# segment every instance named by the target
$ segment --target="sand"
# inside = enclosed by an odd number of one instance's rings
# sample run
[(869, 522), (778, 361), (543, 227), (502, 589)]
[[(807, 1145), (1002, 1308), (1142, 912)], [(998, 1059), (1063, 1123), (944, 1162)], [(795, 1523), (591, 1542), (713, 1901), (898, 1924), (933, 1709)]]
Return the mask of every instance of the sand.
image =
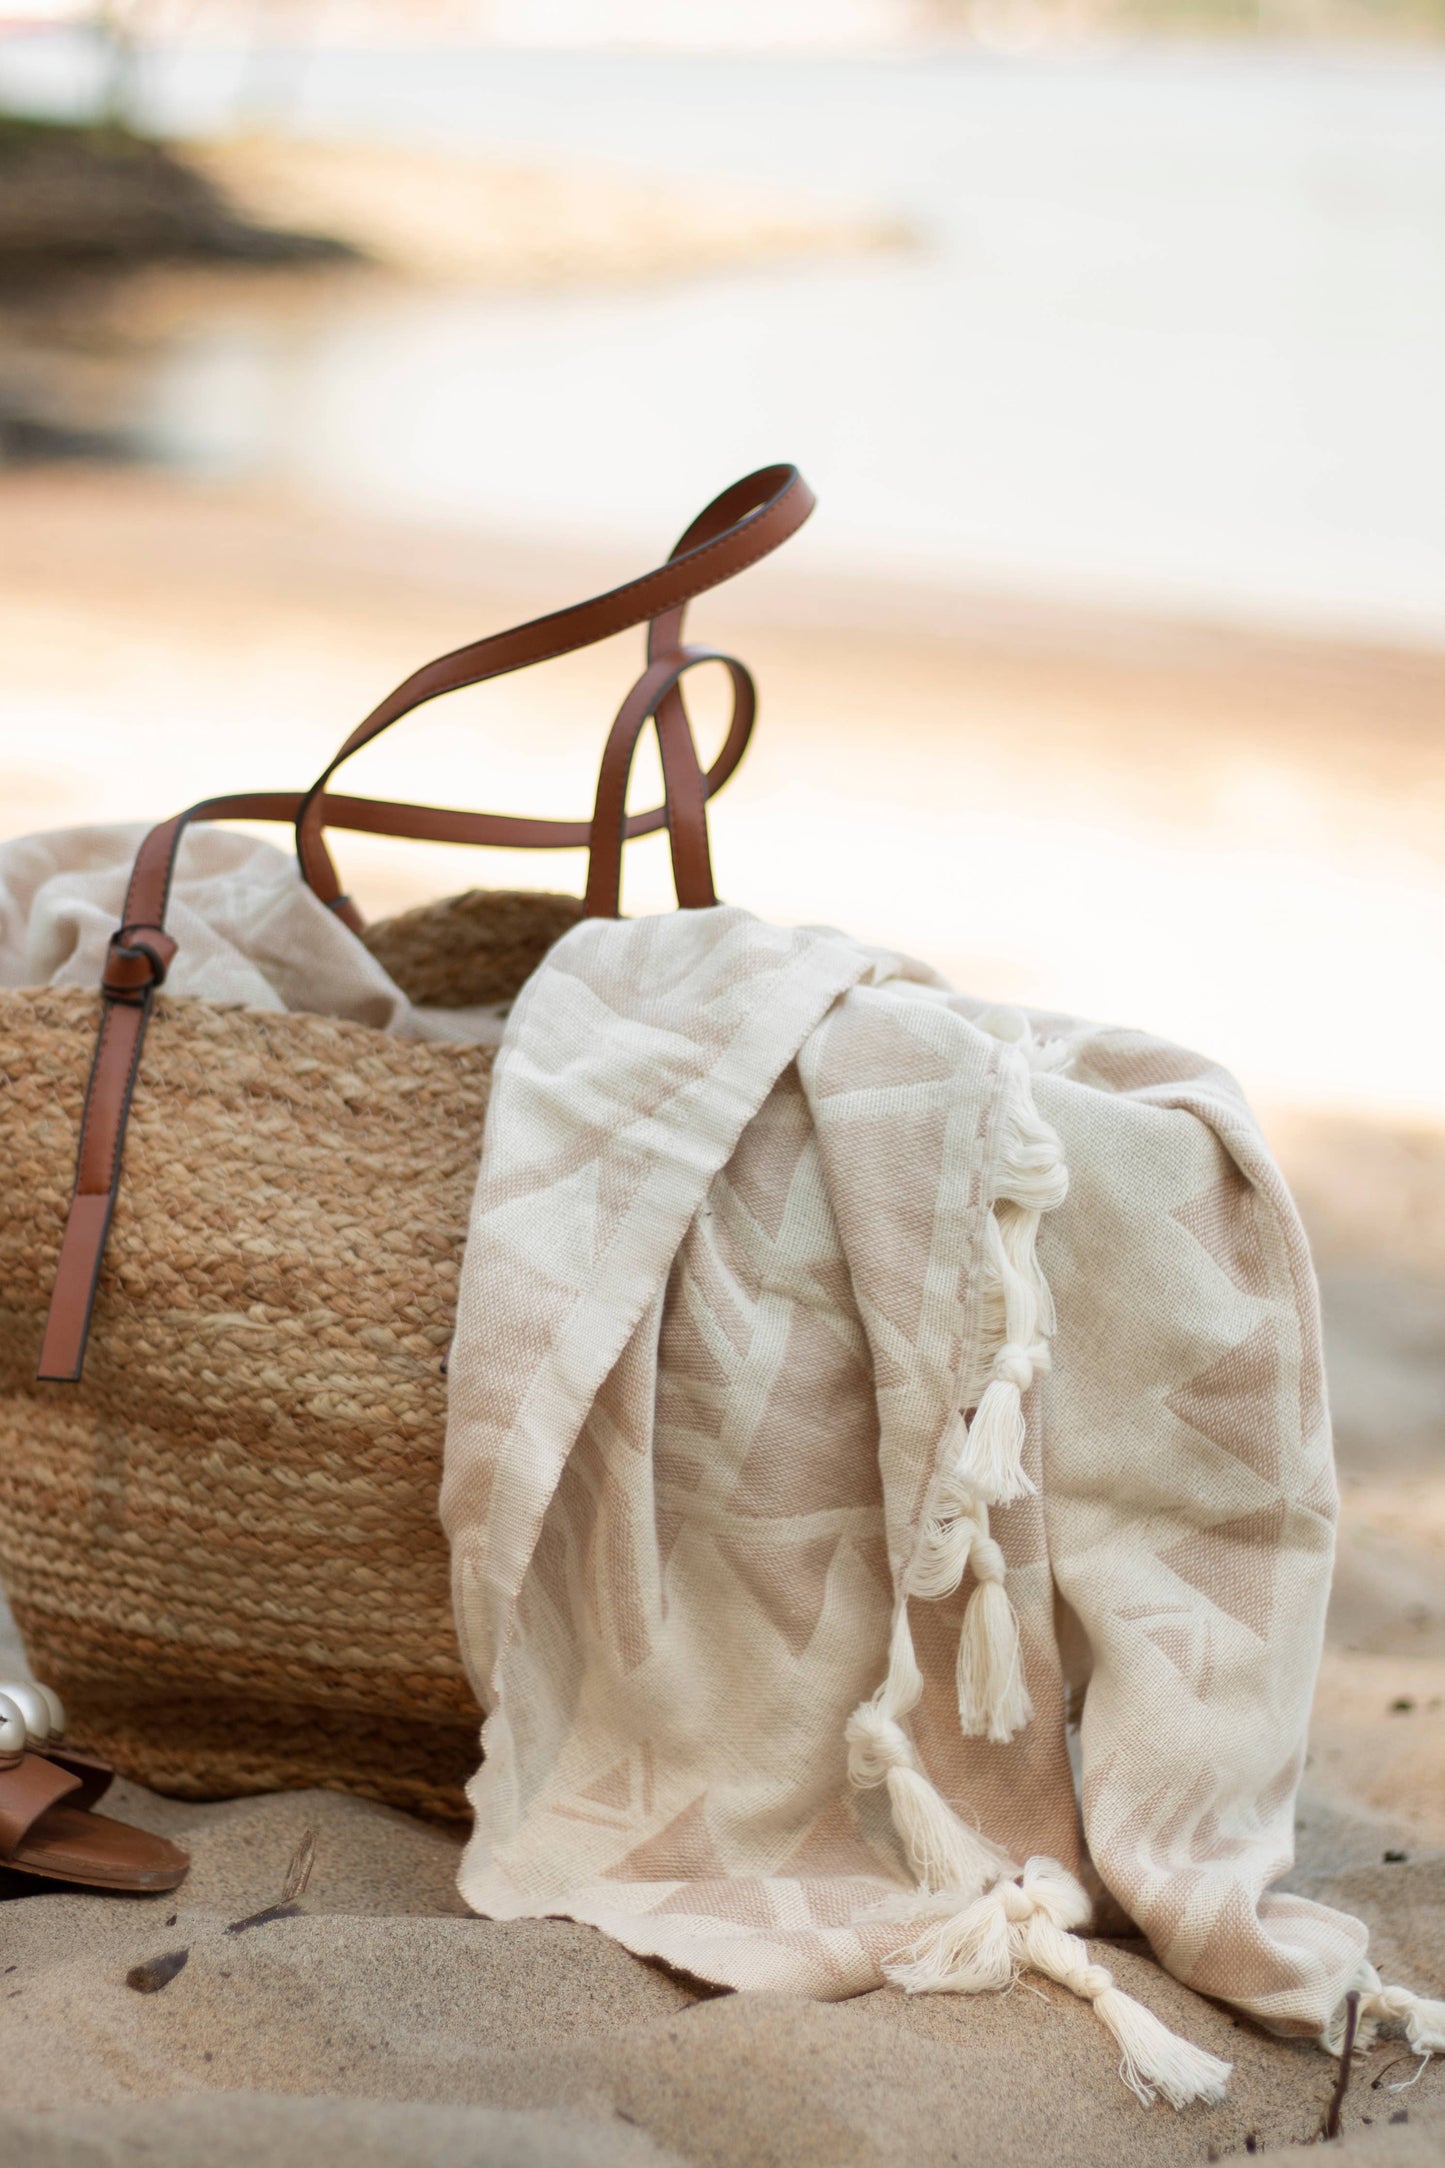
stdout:
[[(312, 1793), (197, 1808), (127, 1791), (122, 1802), (134, 1819), (177, 1836), (193, 1849), (192, 1878), (177, 1898), (124, 1901), (62, 1893), (22, 1896), (5, 1908), (0, 2037), (6, 2107), (0, 2138), (6, 2161), (215, 2160), (449, 2159), (469, 2145), (490, 2162), (766, 2164), (950, 2164), (1031, 2161), (1057, 2151), (1062, 2129), (1076, 2168), (1139, 2168), (1309, 2140), (1331, 2093), (1332, 2065), (1314, 2049), (1273, 2041), (1165, 1978), (1135, 1947), (1109, 1955), (1123, 1984), (1236, 2067), (1230, 2103), (1213, 2111), (1142, 2110), (1117, 2081), (1107, 2036), (1063, 1991), (1026, 1986), (1007, 1998), (905, 1998), (890, 1989), (832, 2006), (775, 1995), (701, 1996), (578, 1925), (464, 1919), (452, 1886), (455, 1840), (373, 1806)], [(1301, 1885), (1360, 1908), (1374, 1923), (1391, 1960), (1426, 1978), (1445, 1937), (1445, 1863), (1438, 1857), (1380, 1868), (1377, 1829), (1339, 1823), (1332, 1848), (1353, 1862), (1300, 1877)], [(1384, 2126), (1401, 2107), (1445, 2146), (1445, 2071), (1433, 2065), (1405, 2100), (1383, 2089), (1415, 2066), (1382, 2048), (1358, 2062), (1345, 2123)], [(308, 1827), (317, 1833), (316, 1864), (300, 1915), (235, 1927), (279, 1898), (289, 1861)], [(142, 1995), (124, 1983), (133, 1965), (179, 1949), (187, 1964), (161, 1991)]]
[[(1137, 1945), (1107, 1953), (1125, 1986), (1237, 2068), (1230, 2102), (1213, 2111), (1142, 2110), (1117, 2080), (1107, 2036), (1072, 1997), (1031, 1982), (1006, 1999), (906, 1999), (889, 1990), (830, 2007), (774, 1996), (706, 1997), (570, 1923), (486, 1923), (464, 1917), (453, 1886), (455, 1839), (372, 1806), (320, 1794), (194, 1806), (121, 1789), (119, 1809), (191, 1847), (193, 1875), (174, 1899), (125, 1900), (54, 1891), (0, 1876), (0, 2158), (10, 2164), (245, 2163), (736, 2164), (1151, 2168), (1245, 2154), (1291, 2161), (1319, 2129), (1335, 2071), (1317, 2050), (1275, 2042), (1165, 1978)], [(1340, 803), (1364, 800), (1413, 866), (1439, 869), (1440, 659), (958, 603), (932, 616), (927, 595), (854, 602), (784, 572), (708, 609), (758, 665), (773, 718), (717, 825), (730, 890), (781, 917), (791, 899), (771, 807), (832, 838), (841, 878), (816, 850), (803, 869), (830, 917), (908, 915), (885, 865), (835, 840), (871, 794), (900, 806), (924, 792), (927, 761), (1013, 777), (1044, 747), (1085, 830), (1099, 815), (1087, 778), (1142, 819), (1173, 806), (1182, 830), (1246, 751)], [(164, 811), (220, 786), (307, 776), (372, 695), (420, 656), (633, 567), (305, 515), (264, 496), (80, 473), (9, 479), (0, 573), (10, 730), (0, 751), (6, 829)], [(1445, 1991), (1445, 1122), (1274, 1107), (1268, 1122), (1305, 1208), (1321, 1269), (1344, 1498), (1340, 1559), (1290, 1885), (1358, 1912), (1390, 1977)], [(377, 757), (356, 787), (565, 813), (581, 809), (600, 721), (629, 672), (616, 649), (489, 695)], [(1445, 2159), (1445, 2065), (1396, 2095), (1414, 2065), (1385, 2047), (1357, 2061), (1337, 2160), (1402, 2168)], [(376, 910), (499, 874), (483, 858), (344, 843)], [(232, 1934), (230, 1924), (276, 1903), (304, 1830), (317, 1831), (316, 1865), (299, 1913)], [(157, 1994), (125, 1986), (135, 1964), (183, 1947), (186, 1966)], [(644, 855), (632, 900), (662, 902), (661, 867)], [(964, 902), (948, 941), (969, 961)]]

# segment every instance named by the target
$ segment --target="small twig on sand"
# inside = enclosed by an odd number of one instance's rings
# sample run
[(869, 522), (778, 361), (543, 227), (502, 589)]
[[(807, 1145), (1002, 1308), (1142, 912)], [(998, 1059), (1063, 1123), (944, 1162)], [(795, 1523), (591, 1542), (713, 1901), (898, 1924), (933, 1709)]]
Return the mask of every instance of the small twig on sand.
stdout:
[(1321, 2141), (1333, 2141), (1341, 2136), (1341, 2114), (1350, 2080), (1359, 2016), (1360, 1993), (1352, 1989), (1346, 1997), (1346, 2021), (1337, 2080), (1318, 2135)]
[(301, 1916), (303, 1908), (295, 1902), (268, 1907), (256, 1913), (228, 1923), (224, 1930), (227, 1935), (235, 1935), (282, 1920)]
[(280, 1900), (281, 1904), (288, 1904), (300, 1899), (306, 1890), (314, 1864), (317, 1841), (317, 1831), (308, 1825), (304, 1831), (287, 1869)]

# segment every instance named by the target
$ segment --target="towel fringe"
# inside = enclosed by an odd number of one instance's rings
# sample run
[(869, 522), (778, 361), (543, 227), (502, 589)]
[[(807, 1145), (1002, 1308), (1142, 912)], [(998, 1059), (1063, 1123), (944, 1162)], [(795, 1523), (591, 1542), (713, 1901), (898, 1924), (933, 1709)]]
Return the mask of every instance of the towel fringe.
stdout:
[(1052, 1297), (1037, 1258), (1037, 1234), (1042, 1215), (1063, 1203), (1069, 1179), (1058, 1135), (1037, 1114), (1027, 1067), (1019, 1060), (1012, 1065), (1007, 1109), (1001, 1125), (996, 1183), (986, 1224), (977, 1288), (983, 1326), (975, 1369), (961, 1384), (960, 1402), (974, 1409), (964, 1440), (950, 1467), (990, 1504), (1007, 1504), (1035, 1489), (1021, 1466), (1026, 1433), (1022, 1402), (1036, 1378), (1050, 1368), (1049, 1336), (1055, 1325)]
[(1047, 1335), (1053, 1326), (1053, 1303), (1035, 1253), (1040, 1216), (1062, 1202), (1069, 1182), (1058, 1137), (1037, 1113), (1025, 1062), (1015, 1057), (1010, 1064), (1007, 1108), (1000, 1129), (997, 1183), (985, 1227), (978, 1286), (982, 1315), (979, 1373), (961, 1388), (960, 1399), (973, 1401), (972, 1419), (955, 1410), (945, 1429), (915, 1551), (904, 1581), (906, 1595), (933, 1602), (954, 1593), (970, 1564), (978, 1580), (964, 1614), (957, 1657), (958, 1708), (964, 1733), (1005, 1743), (1029, 1722), (1033, 1711), (1024, 1676), (1017, 1615), (1004, 1590), (1004, 1560), (990, 1533), (989, 1508), (1014, 1502), (1036, 1490), (1022, 1463), (1026, 1439), (1024, 1397), (1052, 1362)]
[[(1024, 1675), (1017, 1614), (1000, 1577), (980, 1578), (967, 1604), (958, 1646), (956, 1677), (960, 1725), (965, 1736), (986, 1736), (995, 1743), (1006, 1743), (1031, 1720), (1032, 1707)], [(975, 1568), (983, 1545), (974, 1544)]]
[(962, 1911), (930, 1922), (909, 1947), (886, 1962), (885, 1973), (890, 1982), (909, 1994), (939, 1992), (971, 1993), (1001, 1991), (1010, 1985), (1016, 1972), (1011, 1922), (1001, 1904), (987, 1895)]
[(1146, 2107), (1160, 2095), (1178, 2110), (1199, 2101), (1213, 2106), (1226, 2098), (1232, 2065), (1172, 2033), (1152, 2011), (1114, 1986), (1093, 1999), (1093, 2007), (1121, 2048), (1120, 2076)]
[(912, 1742), (901, 1721), (920, 1701), (924, 1684), (916, 1662), (905, 1607), (900, 1607), (891, 1639), (888, 1675), (875, 1695), (855, 1709), (846, 1726), (849, 1780), (857, 1790), (886, 1786), (893, 1823), (922, 1890), (976, 1895), (1012, 1867), (1008, 1857), (954, 1813), (919, 1767)]
[[(1361, 1994), (1360, 2019), (1369, 2024), (1391, 2023), (1401, 2026), (1408, 2048), (1419, 2057), (1445, 2053), (1445, 2001), (1426, 1997), (1399, 1986), (1383, 1987), (1377, 1984)], [(1339, 2053), (1339, 2041), (1330, 2040), (1333, 2052)]]
[(850, 1782), (859, 1790), (886, 1786), (892, 1819), (920, 1889), (909, 1909), (914, 1941), (885, 1961), (884, 1976), (907, 1992), (979, 1992), (1005, 1989), (1025, 1966), (1067, 1986), (1091, 2003), (1121, 2049), (1120, 2075), (1143, 2102), (1162, 2096), (1175, 2105), (1222, 2099), (1231, 2067), (1171, 2033), (1150, 2011), (1122, 1992), (1071, 1930), (1090, 1915), (1087, 1893), (1059, 1862), (1038, 1856), (1017, 1877), (1013, 1862), (953, 1811), (922, 1771), (904, 1721), (922, 1698), (923, 1687), (908, 1620), (908, 1599), (936, 1600), (954, 1593), (971, 1565), (976, 1583), (964, 1611), (956, 1666), (962, 1731), (1004, 1743), (1031, 1718), (1017, 1615), (1006, 1591), (1004, 1555), (990, 1533), (989, 1510), (1034, 1490), (1021, 1462), (1026, 1441), (1023, 1399), (1048, 1363), (1054, 1307), (1035, 1254), (1039, 1216), (1063, 1202), (1068, 1180), (1058, 1139), (1034, 1108), (1026, 1063), (1011, 1063), (1011, 1088), (1000, 1145), (998, 1186), (986, 1221), (982, 1272), (981, 1376), (961, 1388), (959, 1401), (974, 1408), (971, 1424), (957, 1411), (945, 1428), (913, 1555), (900, 1578), (885, 1678), (873, 1696), (854, 1711), (846, 1728)]
[(996, 1374), (985, 1388), (967, 1428), (965, 1450), (960, 1460), (960, 1473), (965, 1475), (974, 1490), (990, 1504), (1007, 1504), (1034, 1492), (1035, 1486), (1023, 1469), (1022, 1458), (1026, 1435), (1021, 1392), (1012, 1378)]
[(1145, 2105), (1161, 2096), (1178, 2110), (1196, 2101), (1215, 2103), (1224, 2097), (1232, 2066), (1172, 2033), (1149, 2009), (1119, 1989), (1107, 1967), (1092, 1963), (1086, 1943), (1068, 1930), (1088, 1916), (1089, 1901), (1081, 1885), (1056, 1860), (1031, 1858), (1018, 1880), (1003, 1881), (951, 1918), (929, 1920), (909, 1949), (884, 1962), (885, 1977), (906, 1992), (982, 1992), (1006, 1987), (1025, 1968), (1052, 1979), (1090, 2003), (1121, 2049), (1120, 2077)]

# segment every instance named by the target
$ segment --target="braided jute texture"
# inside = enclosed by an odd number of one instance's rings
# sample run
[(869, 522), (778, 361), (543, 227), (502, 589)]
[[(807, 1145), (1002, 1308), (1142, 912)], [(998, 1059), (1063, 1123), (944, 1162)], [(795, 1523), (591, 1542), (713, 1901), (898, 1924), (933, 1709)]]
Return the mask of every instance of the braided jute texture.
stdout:
[(415, 1003), (445, 1008), (500, 1003), (513, 997), (556, 941), (582, 918), (582, 903), (574, 897), (536, 892), (475, 891), (424, 906), (368, 928), (363, 937), (366, 947)]
[[(440, 1816), (465, 1813), (461, 1786), (475, 1764), (479, 1717), (456, 1651), (445, 1544), (437, 1517), (449, 1338), (494, 1054), (486, 1048), (404, 1040), (346, 1022), (157, 997), (142, 1061), (83, 1383), (38, 1385), (33, 1377), (72, 1180), (81, 1103), (94, 1045), (99, 999), (83, 989), (0, 992), (0, 1573), (36, 1672), (64, 1696), (74, 1738), (158, 1790), (195, 1798), (322, 1784)], [(477, 999), (467, 951), (442, 908), (393, 926), (387, 962), (423, 998)], [(518, 897), (502, 895), (486, 973), (489, 998), (508, 999), (577, 908), (539, 897), (533, 924)], [(475, 895), (455, 907), (472, 931), (487, 917)], [(452, 981), (435, 968), (439, 951), (456, 958)]]

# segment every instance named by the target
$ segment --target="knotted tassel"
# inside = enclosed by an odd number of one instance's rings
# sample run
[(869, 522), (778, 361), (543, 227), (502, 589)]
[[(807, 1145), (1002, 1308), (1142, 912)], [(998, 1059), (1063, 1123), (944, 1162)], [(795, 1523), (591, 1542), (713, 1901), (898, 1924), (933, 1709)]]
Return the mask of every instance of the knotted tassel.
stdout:
[(1013, 1867), (1008, 1857), (955, 1815), (918, 1767), (912, 1743), (900, 1720), (922, 1698), (923, 1682), (912, 1644), (905, 1603), (899, 1606), (892, 1631), (887, 1675), (875, 1695), (855, 1709), (846, 1726), (849, 1780), (858, 1790), (886, 1785), (893, 1823), (920, 1886), (927, 1891), (946, 1890), (966, 1899), (977, 1895)]
[(1089, 1976), (1099, 1973), (1112, 1984), (1091, 1998), (1094, 2010), (1113, 2035), (1121, 2050), (1120, 2076), (1145, 2106), (1160, 2095), (1178, 2110), (1196, 2102), (1214, 2105), (1226, 2098), (1232, 2065), (1172, 2033), (1149, 2009), (1114, 1986), (1105, 1967), (1089, 1967)]
[(1000, 1200), (986, 1222), (981, 1292), (989, 1331), (998, 1335), (958, 1465), (960, 1474), (991, 1504), (1011, 1503), (1036, 1488), (1022, 1467), (1026, 1433), (1022, 1402), (1037, 1376), (1051, 1366), (1047, 1336), (1052, 1324), (1052, 1306), (1047, 1284), (1039, 1270), (1035, 1250), (1039, 1214)]
[(952, 1812), (928, 1779), (915, 1767), (896, 1765), (888, 1772), (887, 1783), (892, 1818), (921, 1888), (973, 1897), (987, 1888), (1010, 1864), (1006, 1856)]
[(1086, 1944), (1068, 1930), (1088, 1917), (1089, 1899), (1079, 1883), (1055, 1860), (1031, 1858), (1018, 1881), (1004, 1881), (951, 1918), (929, 1920), (907, 1952), (888, 1959), (883, 1970), (889, 1981), (909, 1992), (981, 1992), (1004, 1988), (1024, 1966), (1053, 1979), (1090, 2003), (1121, 2048), (1120, 2075), (1145, 2105), (1162, 2096), (1178, 2109), (1195, 2101), (1216, 2102), (1223, 2098), (1232, 2066), (1172, 2034), (1149, 2010), (1119, 1989), (1107, 1968), (1091, 1962)]
[(1108, 1968), (1092, 1963), (1085, 1943), (1069, 1930), (1088, 1917), (1088, 1898), (1081, 1885), (1057, 1862), (1040, 1858), (1027, 1862), (1021, 1889), (1032, 1910), (1019, 1931), (1020, 1959), (1089, 2002), (1121, 2048), (1120, 2077), (1146, 2106), (1160, 2095), (1178, 2110), (1196, 2101), (1216, 2103), (1224, 2098), (1232, 2066), (1173, 2034), (1151, 2011), (1118, 1988)]
[(906, 1951), (884, 1961), (884, 1978), (907, 1993), (951, 1992), (970, 1993), (1001, 1991), (1011, 1984), (1015, 1968), (1012, 1925), (1000, 1889), (994, 1889), (960, 1912), (929, 1924)]
[(1030, 1356), (1047, 1350), (1026, 1350), (1008, 1342), (993, 1363), (994, 1375), (981, 1396), (969, 1426), (960, 1471), (989, 1505), (1008, 1504), (1035, 1491), (1035, 1486), (1021, 1465), (1026, 1436), (1022, 1397), (1032, 1383), (1035, 1365)]
[(946, 1428), (937, 1456), (938, 1472), (922, 1517), (916, 1551), (907, 1571), (906, 1586), (909, 1595), (925, 1601), (937, 1601), (951, 1594), (959, 1585), (968, 1566), (971, 1548), (979, 1536), (986, 1533), (986, 1510), (982, 1522), (976, 1517), (983, 1502), (975, 1486), (962, 1470), (968, 1442), (964, 1417), (955, 1411)]
[(1038, 1113), (1026, 1073), (1021, 1084), (1017, 1084), (1003, 1136), (998, 1195), (1028, 1212), (1041, 1215), (1058, 1208), (1067, 1196), (1069, 1178), (1059, 1137)]
[(1360, 2018), (1378, 2023), (1395, 2022), (1402, 2026), (1407, 2044), (1415, 2055), (1445, 2054), (1445, 2001), (1424, 1997), (1402, 1987), (1383, 1987), (1362, 1996)]
[(977, 1583), (965, 1610), (958, 1650), (956, 1676), (960, 1723), (965, 1736), (985, 1735), (994, 1743), (1005, 1743), (1032, 1718), (1032, 1708), (1024, 1674), (1017, 1616), (1004, 1586), (1005, 1563), (998, 1545), (985, 1535), (973, 1541), (971, 1560)]
[(975, 1896), (1011, 1866), (1006, 1856), (956, 1816), (917, 1766), (911, 1742), (899, 1723), (884, 1713), (875, 1698), (855, 1710), (847, 1725), (849, 1781), (860, 1790), (886, 1785), (893, 1822), (919, 1884), (926, 1891), (946, 1890), (963, 1898)]

